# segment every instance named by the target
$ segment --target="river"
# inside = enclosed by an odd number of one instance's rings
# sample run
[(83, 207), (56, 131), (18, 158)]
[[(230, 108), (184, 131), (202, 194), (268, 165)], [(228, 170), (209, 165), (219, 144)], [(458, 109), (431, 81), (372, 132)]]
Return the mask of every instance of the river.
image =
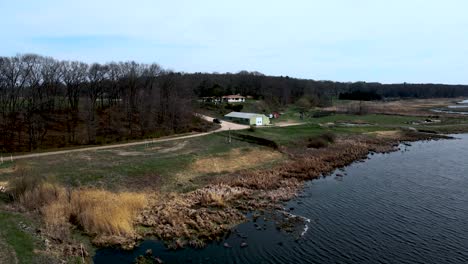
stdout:
[[(247, 222), (236, 227), (234, 232), (227, 236), (225, 241), (215, 242), (202, 249), (166, 250), (160, 241), (147, 240), (133, 251), (127, 252), (114, 249), (99, 249), (94, 259), (95, 263), (132, 263), (136, 256), (143, 254), (149, 248), (165, 263), (438, 263), (468, 263), (468, 135), (454, 135), (457, 139), (414, 143), (410, 146), (402, 146), (402, 150), (394, 153), (370, 155), (366, 162), (353, 164), (343, 170), (338, 170), (331, 176), (308, 182), (300, 195), (285, 206), (291, 213), (311, 220), (297, 223), (296, 232), (290, 233), (277, 229), (277, 225), (269, 214), (254, 221)], [(248, 243), (246, 247), (240, 247), (242, 242)], [(229, 247), (225, 247), (224, 243), (228, 243)]]

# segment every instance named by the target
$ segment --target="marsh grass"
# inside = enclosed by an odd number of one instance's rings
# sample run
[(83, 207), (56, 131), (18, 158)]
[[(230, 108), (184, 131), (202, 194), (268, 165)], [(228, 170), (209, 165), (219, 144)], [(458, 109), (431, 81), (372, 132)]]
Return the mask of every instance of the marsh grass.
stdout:
[(146, 206), (146, 200), (144, 194), (139, 194), (126, 192), (120, 193), (112, 193), (104, 190), (88, 189), (72, 191), (69, 205), (71, 210), (70, 217), (88, 233), (99, 235), (103, 234), (108, 235), (117, 235), (122, 236), (133, 235), (135, 231), (133, 225), (133, 221), (138, 211), (142, 209)]
[(39, 211), (43, 218), (46, 232), (52, 237), (61, 241), (69, 239), (71, 225), (75, 225), (79, 227), (86, 233), (93, 236), (108, 235), (127, 237), (132, 237), (135, 235), (134, 222), (136, 215), (147, 205), (146, 195), (143, 193), (121, 192), (117, 193), (99, 189), (90, 188), (69, 190), (57, 184), (51, 183), (42, 178), (38, 178), (31, 175), (23, 175), (20, 177), (16, 178), (11, 181), (9, 191), (12, 198), (15, 203), (27, 210), (34, 211)]

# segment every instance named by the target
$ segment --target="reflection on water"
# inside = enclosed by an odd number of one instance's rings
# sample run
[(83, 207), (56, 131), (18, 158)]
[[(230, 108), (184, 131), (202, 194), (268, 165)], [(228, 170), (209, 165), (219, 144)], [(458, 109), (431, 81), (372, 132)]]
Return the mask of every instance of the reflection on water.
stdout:
[(468, 135), (458, 135), (456, 140), (445, 140), (413, 143), (410, 147), (403, 146), (403, 150), (395, 153), (372, 155), (366, 163), (356, 163), (330, 177), (309, 182), (299, 197), (284, 206), (289, 213), (301, 217), (292, 230), (278, 227), (283, 225), (276, 214), (267, 214), (239, 226), (223, 241), (216, 242), (203, 249), (187, 249), (175, 251), (166, 250), (160, 241), (144, 241), (139, 248), (130, 252), (111, 249), (99, 250), (94, 260), (98, 263), (130, 263), (149, 248), (153, 249), (153, 254), (167, 263), (468, 263), (468, 161)]

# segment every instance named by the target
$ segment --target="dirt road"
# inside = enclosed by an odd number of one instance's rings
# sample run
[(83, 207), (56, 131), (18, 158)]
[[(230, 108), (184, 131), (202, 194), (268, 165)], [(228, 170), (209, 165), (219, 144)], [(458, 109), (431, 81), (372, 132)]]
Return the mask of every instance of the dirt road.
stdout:
[[(163, 142), (173, 141), (182, 139), (186, 139), (204, 136), (210, 134), (222, 131), (235, 130), (240, 130), (249, 128), (249, 126), (234, 123), (225, 121), (222, 121), (219, 129), (212, 131), (204, 133), (199, 133), (187, 135), (170, 137), (166, 138), (147, 139), (145, 140), (127, 143), (106, 145), (104, 146), (96, 146), (65, 150), (53, 151), (41, 153), (34, 153), (21, 155), (11, 156), (3, 156), (3, 159), (7, 161), (11, 159), (16, 160), (56, 155), (88, 151), (102, 150), (116, 148), (134, 146)], [(284, 123), (276, 125), (280, 127), (289, 126), (299, 125), (302, 123)], [(206, 120), (210, 122), (213, 122), (213, 117), (197, 114), (197, 115)]]
[[(226, 121), (222, 121), (221, 126), (221, 128), (215, 131), (237, 130), (240, 130), (249, 128), (249, 126), (245, 125), (238, 124)], [(207, 121), (212, 122), (213, 120), (213, 118), (211, 117), (199, 114), (197, 115), (199, 116)]]
[[(3, 159), (8, 161), (10, 158), (14, 160), (33, 158), (54, 155), (66, 154), (71, 153), (89, 151), (100, 150), (124, 147), (135, 146), (149, 144), (153, 143), (173, 141), (182, 139), (186, 139), (203, 136), (214, 133), (222, 131), (233, 130), (240, 130), (248, 128), (248, 126), (222, 121), (221, 128), (217, 129), (217, 130), (204, 133), (200, 133), (174, 137), (164, 138), (148, 139), (140, 141), (127, 143), (88, 147), (74, 149), (55, 151), (46, 152), (42, 153), (34, 153), (22, 155), (10, 156), (4, 156)], [(212, 122), (213, 118), (208, 116), (202, 115), (198, 115), (207, 121)]]

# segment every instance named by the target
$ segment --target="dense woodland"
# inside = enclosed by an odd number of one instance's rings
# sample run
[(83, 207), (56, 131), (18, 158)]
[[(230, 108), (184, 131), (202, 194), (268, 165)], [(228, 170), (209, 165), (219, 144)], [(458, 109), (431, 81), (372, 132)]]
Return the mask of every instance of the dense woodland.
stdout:
[(257, 72), (242, 71), (236, 74), (178, 73), (165, 70), (157, 64), (144, 64), (133, 62), (125, 62), (101, 64), (90, 64), (74, 61), (61, 61), (33, 54), (27, 54), (11, 57), (0, 57), (0, 152), (27, 151), (39, 148), (89, 144), (97, 144), (137, 138), (160, 136), (175, 133), (206, 130), (209, 126), (194, 116), (197, 107), (196, 98), (206, 96), (219, 96), (229, 94), (239, 94), (263, 100), (274, 108), (304, 100), (313, 106), (324, 106), (330, 104), (331, 98), (348, 95), (357, 100), (369, 98), (360, 98), (358, 94), (371, 95), (370, 99), (383, 98), (420, 98), (468, 96), (468, 86), (458, 85), (418, 84), (386, 84), (358, 82), (354, 83), (345, 83), (267, 76)]
[(0, 57), (0, 110), (1, 150), (5, 152), (34, 150), (39, 147), (60, 147), (70, 145), (95, 144), (149, 136), (158, 136), (200, 129), (200, 121), (194, 117), (192, 107), (193, 91), (188, 87), (177, 85), (175, 74), (165, 71), (157, 64), (140, 64), (133, 62), (98, 64), (87, 64), (80, 62), (60, 61), (50, 58), (34, 55), (20, 55), (10, 58)]

